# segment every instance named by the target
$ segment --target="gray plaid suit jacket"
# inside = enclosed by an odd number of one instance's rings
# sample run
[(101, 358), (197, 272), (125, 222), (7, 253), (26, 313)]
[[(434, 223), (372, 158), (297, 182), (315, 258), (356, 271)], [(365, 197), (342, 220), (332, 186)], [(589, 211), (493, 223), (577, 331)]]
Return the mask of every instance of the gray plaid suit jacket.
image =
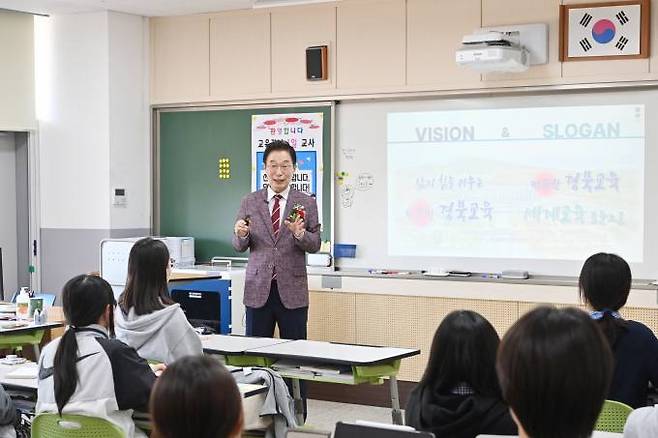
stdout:
[[(247, 307), (260, 308), (266, 304), (269, 294), (273, 272), (276, 270), (279, 295), (284, 306), (289, 309), (307, 307), (309, 302), (305, 252), (318, 252), (321, 244), (317, 205), (314, 198), (291, 188), (281, 220), (281, 226), (277, 239), (275, 239), (267, 199), (267, 188), (249, 194), (242, 199), (241, 205), (235, 220), (250, 218), (250, 234), (245, 238), (240, 238), (234, 234), (232, 242), (235, 249), (240, 252), (250, 250), (249, 260), (246, 271), (244, 302)], [(301, 239), (297, 240), (283, 222), (289, 215), (294, 204), (304, 205), (305, 211), (305, 222), (306, 232)]]

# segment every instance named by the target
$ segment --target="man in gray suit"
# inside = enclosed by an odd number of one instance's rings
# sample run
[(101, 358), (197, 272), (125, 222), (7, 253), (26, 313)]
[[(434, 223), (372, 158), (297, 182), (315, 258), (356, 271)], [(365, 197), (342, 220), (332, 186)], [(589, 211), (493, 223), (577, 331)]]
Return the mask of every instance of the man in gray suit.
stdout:
[(320, 247), (320, 227), (316, 202), (314, 198), (291, 188), (290, 184), (296, 163), (296, 151), (285, 141), (275, 140), (266, 147), (263, 158), (268, 183), (268, 187), (249, 194), (242, 199), (234, 228), (233, 245), (236, 250), (242, 252), (250, 250), (245, 282), (244, 301), (246, 308), (246, 334), (250, 336), (273, 337), (275, 324), (279, 327), (280, 337), (288, 339), (306, 339), (309, 299), (305, 256), (306, 252), (317, 252)]

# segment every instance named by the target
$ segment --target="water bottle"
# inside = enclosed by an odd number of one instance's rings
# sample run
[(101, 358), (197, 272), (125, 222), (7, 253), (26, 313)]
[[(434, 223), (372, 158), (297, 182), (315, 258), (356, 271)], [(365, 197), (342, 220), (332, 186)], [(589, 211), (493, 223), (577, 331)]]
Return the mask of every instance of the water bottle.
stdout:
[(16, 315), (17, 319), (28, 319), (28, 310), (30, 298), (29, 295), (29, 287), (22, 287), (16, 299)]

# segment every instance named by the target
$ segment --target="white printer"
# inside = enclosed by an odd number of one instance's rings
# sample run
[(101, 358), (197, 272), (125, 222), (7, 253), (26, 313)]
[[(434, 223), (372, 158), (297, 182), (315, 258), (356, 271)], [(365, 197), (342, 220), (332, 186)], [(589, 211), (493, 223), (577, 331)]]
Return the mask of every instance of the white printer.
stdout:
[[(127, 274), (129, 253), (135, 242), (144, 237), (132, 237), (134, 238), (108, 239), (102, 240), (100, 244), (100, 253), (99, 270), (102, 278), (109, 282), (113, 289), (115, 296), (117, 296), (124, 290)], [(152, 236), (152, 238), (162, 240), (168, 247), (171, 259), (174, 259), (174, 268), (184, 268), (195, 266), (194, 237), (164, 237)]]

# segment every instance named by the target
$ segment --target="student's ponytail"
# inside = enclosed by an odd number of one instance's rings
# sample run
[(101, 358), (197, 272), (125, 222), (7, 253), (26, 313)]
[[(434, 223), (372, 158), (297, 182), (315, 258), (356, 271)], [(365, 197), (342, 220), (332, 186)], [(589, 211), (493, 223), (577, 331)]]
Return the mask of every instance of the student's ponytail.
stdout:
[(61, 415), (63, 409), (75, 391), (78, 382), (77, 361), (77, 356), (78, 346), (74, 328), (70, 327), (62, 337), (58, 346), (54, 359), (55, 366), (53, 375), (54, 381), (54, 388), (55, 398), (59, 414)]
[(110, 306), (108, 329), (113, 333), (113, 315), (112, 311), (115, 304), (114, 296), (110, 285), (102, 278), (90, 275), (79, 275), (68, 281), (64, 287), (62, 292), (63, 310), (69, 327), (60, 340), (53, 361), (54, 369), (53, 373), (55, 398), (60, 416), (63, 409), (75, 392), (78, 381), (77, 361), (78, 357), (78, 345), (76, 335), (78, 328), (97, 323), (106, 310), (108, 305)]
[(608, 342), (611, 348), (615, 346), (616, 341), (620, 334), (626, 329), (627, 325), (626, 321), (616, 312), (608, 311), (604, 311), (602, 317), (598, 320), (599, 326)]

